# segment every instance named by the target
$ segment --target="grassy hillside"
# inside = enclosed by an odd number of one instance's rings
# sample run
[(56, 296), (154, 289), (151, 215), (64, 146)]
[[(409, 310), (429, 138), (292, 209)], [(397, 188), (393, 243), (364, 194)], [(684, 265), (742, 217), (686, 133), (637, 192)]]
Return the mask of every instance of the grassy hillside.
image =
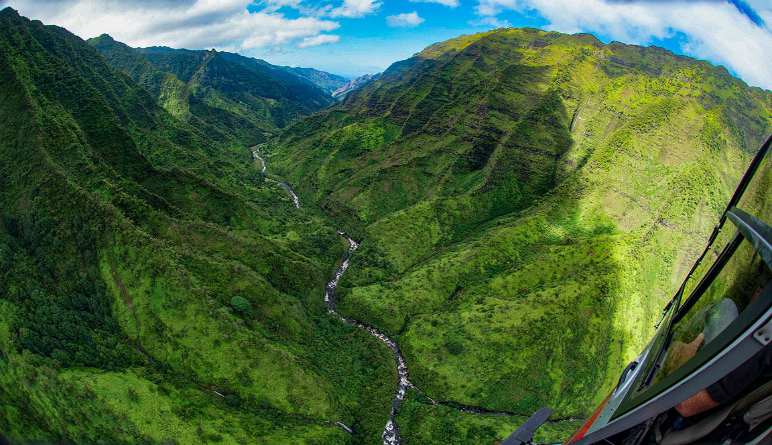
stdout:
[[(63, 29), (29, 21), (9, 8), (0, 11), (0, 210), (0, 434), (15, 443), (379, 443), (396, 385), (392, 351), (366, 333), (329, 316), (322, 298), (324, 286), (346, 246), (334, 230), (343, 228), (362, 243), (342, 281), (337, 306), (341, 313), (377, 327), (398, 342), (414, 384), (397, 417), (404, 443), (490, 443), (503, 438), (539, 406), (549, 405), (557, 411), (538, 439), (561, 441), (614, 383), (619, 372), (644, 344), (660, 310), (699, 251), (744, 167), (771, 127), (772, 93), (744, 85), (723, 69), (653, 48), (601, 43), (592, 37), (519, 29), (497, 30), (441, 42), (394, 66), (337, 105), (299, 121), (332, 102), (327, 93), (286, 68), (224, 52), (128, 47), (104, 35), (87, 43)], [(246, 147), (270, 139), (260, 147), (272, 173), (284, 176), (298, 191), (305, 206), (296, 210), (275, 181), (267, 181)], [(456, 409), (461, 405), (497, 411), (500, 415), (479, 415)]]
[[(177, 49), (164, 47), (132, 48), (105, 35), (88, 40), (90, 44), (104, 56), (110, 66), (127, 74), (157, 98), (159, 104), (172, 115), (186, 121), (217, 139), (230, 139), (243, 144), (256, 144), (275, 134), (281, 128), (332, 103), (327, 84), (336, 80), (325, 77), (318, 71), (274, 66), (263, 61), (225, 52)], [(323, 81), (326, 89), (316, 85), (309, 77)]]
[[(295, 210), (275, 185), (264, 181), (246, 149), (218, 140), (167, 113), (145, 89), (106, 65), (97, 51), (64, 29), (28, 21), (9, 8), (0, 11), (0, 144), (0, 433), (13, 443), (373, 443), (386, 421), (394, 376), (388, 349), (363, 333), (329, 318), (322, 301), (323, 285), (344, 247), (331, 226), (313, 211)], [(334, 424), (341, 420), (354, 429), (353, 436)]]
[[(392, 65), (378, 80), (349, 95), (343, 103), (289, 127), (269, 148), (270, 163), (349, 231), (364, 240), (342, 285), (347, 288), (338, 307), (342, 313), (374, 324), (397, 339), (410, 367), (411, 380), (430, 398), (526, 415), (545, 404), (556, 409), (556, 418), (584, 416), (614, 383), (618, 373), (644, 345), (661, 309), (698, 253), (745, 166), (771, 128), (772, 93), (745, 85), (721, 68), (662, 50), (613, 43), (606, 46), (590, 35), (567, 35), (528, 29), (502, 29), (435, 44), (412, 58)], [(416, 418), (403, 413), (404, 429), (424, 438), (427, 431), (441, 431), (446, 414), (427, 405)]]

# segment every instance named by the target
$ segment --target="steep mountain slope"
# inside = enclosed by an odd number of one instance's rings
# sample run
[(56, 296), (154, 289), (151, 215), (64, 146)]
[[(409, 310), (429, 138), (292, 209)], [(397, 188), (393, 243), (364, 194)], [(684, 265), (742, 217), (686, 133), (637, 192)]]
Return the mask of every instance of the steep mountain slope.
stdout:
[(306, 78), (314, 73), (302, 76), (287, 68), (274, 66), (264, 61), (225, 52), (177, 49), (164, 47), (132, 48), (105, 35), (88, 40), (106, 59), (112, 67), (125, 72), (154, 95), (167, 111), (217, 138), (232, 138), (239, 143), (252, 144), (261, 142), (281, 128), (303, 116), (310, 114), (332, 103), (329, 93)]
[(349, 81), (332, 92), (332, 96), (336, 98), (341, 99), (350, 93), (356, 90), (361, 88), (372, 81), (376, 80), (380, 77), (380, 73), (376, 74), (366, 74), (362, 76), (356, 78)]
[[(357, 330), (328, 317), (322, 299), (323, 285), (344, 246), (331, 228), (313, 211), (296, 210), (273, 183), (266, 182), (246, 150), (241, 153), (168, 114), (145, 89), (106, 65), (97, 51), (64, 29), (27, 20), (8, 7), (0, 12), (0, 193), (0, 434), (13, 443), (319, 443), (375, 442), (387, 417), (393, 376), (388, 349)], [(353, 436), (335, 424), (340, 420), (354, 428)]]
[[(524, 414), (548, 403), (560, 418), (586, 415), (649, 335), (660, 309), (684, 275), (749, 159), (771, 128), (772, 93), (749, 87), (722, 69), (661, 50), (613, 43), (606, 46), (590, 35), (566, 35), (529, 29), (506, 29), (462, 37), (434, 45), (412, 58), (392, 65), (378, 80), (349, 95), (341, 104), (292, 126), (267, 148), (271, 164), (294, 183), (306, 200), (313, 199), (346, 228), (364, 241), (342, 286), (348, 288), (338, 305), (340, 312), (370, 322), (398, 340), (410, 368), (411, 381), (432, 399)], [(415, 395), (400, 419), (404, 432), (426, 440), (436, 434), (458, 437), (494, 427), (459, 419), (455, 433), (448, 429), (448, 411)]]
[[(151, 48), (135, 50), (103, 37), (92, 42), (105, 56), (65, 30), (28, 21), (8, 8), (0, 12), (0, 315), (0, 433), (16, 442), (133, 443), (377, 443), (388, 415), (396, 380), (392, 351), (360, 329), (329, 316), (322, 299), (324, 285), (345, 247), (333, 229), (342, 227), (363, 241), (341, 283), (337, 311), (373, 325), (398, 342), (414, 383), (397, 416), (404, 443), (491, 443), (502, 438), (542, 403), (557, 408), (556, 420), (541, 431), (541, 440), (561, 440), (597, 399), (647, 336), (661, 306), (697, 252), (750, 155), (770, 127), (771, 93), (746, 87), (723, 70), (654, 48), (602, 44), (593, 38), (521, 29), (500, 30), (441, 42), (389, 70), (333, 108), (303, 120), (259, 148), (273, 170), (289, 176), (307, 205), (297, 210), (245, 148), (324, 104), (313, 99), (320, 90), (284, 69), (228, 53)], [(334, 220), (311, 210), (318, 203)]]
[(342, 87), (349, 82), (349, 79), (341, 76), (318, 70), (311, 68), (300, 67), (278, 66), (281, 68), (296, 75), (304, 78), (316, 85), (326, 92), (331, 95), (335, 91)]

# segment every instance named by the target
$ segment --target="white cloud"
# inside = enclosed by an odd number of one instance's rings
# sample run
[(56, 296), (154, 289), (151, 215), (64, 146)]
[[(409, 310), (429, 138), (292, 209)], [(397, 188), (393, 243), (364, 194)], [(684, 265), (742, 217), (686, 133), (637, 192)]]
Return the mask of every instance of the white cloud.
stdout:
[(410, 2), (417, 3), (433, 3), (443, 5), (451, 8), (455, 8), (459, 6), (459, 0), (409, 0)]
[[(505, 10), (536, 11), (548, 21), (547, 29), (570, 33), (591, 31), (626, 43), (647, 44), (653, 40), (671, 37), (682, 32), (687, 39), (681, 49), (687, 54), (727, 66), (734, 71), (749, 84), (772, 89), (772, 35), (767, 22), (767, 28), (758, 26), (730, 3), (712, 1), (690, 2), (685, 0), (668, 2), (650, 1), (627, 1), (587, 0), (580, 2), (569, 0), (478, 0), (477, 13), (485, 17), (494, 17)], [(759, 12), (761, 17), (771, 16), (768, 8)]]
[(325, 44), (338, 42), (340, 39), (340, 37), (336, 35), (331, 35), (321, 34), (316, 36), (304, 38), (297, 46), (301, 48), (305, 48)]
[[(322, 34), (339, 28), (339, 24), (335, 21), (315, 16), (301, 15), (296, 18), (289, 18), (276, 11), (281, 6), (290, 6), (300, 4), (291, 0), (273, 0), (255, 13), (247, 11), (250, 0), (167, 0), (157, 1), (143, 0), (127, 1), (107, 0), (100, 2), (89, 0), (0, 0), (0, 7), (11, 6), (19, 10), (21, 14), (47, 23), (60, 25), (82, 37), (87, 38), (106, 33), (132, 46), (146, 46), (161, 45), (190, 48), (211, 48), (247, 52), (254, 49), (292, 44), (296, 41), (307, 45)], [(329, 36), (320, 38), (318, 44), (331, 42)]]
[(296, 10), (301, 15), (316, 17), (345, 18), (360, 18), (374, 13), (378, 11), (382, 4), (382, 0), (343, 0), (336, 6), (333, 1), (327, 0), (259, 0), (258, 3), (262, 6), (264, 11), (268, 11), (275, 12), (285, 7)]
[(287, 7), (295, 9), (299, 9), (302, 5), (302, 0), (263, 0), (264, 10), (267, 12), (273, 12), (277, 11), (283, 7)]
[(378, 10), (381, 5), (381, 0), (344, 0), (342, 4), (338, 7), (332, 9), (326, 14), (332, 17), (355, 18), (371, 14)]
[(479, 0), (476, 9), (478, 14), (484, 16), (493, 16), (497, 15), (506, 9), (520, 9), (524, 6), (517, 0)]
[(485, 16), (468, 22), (473, 26), (479, 26), (497, 28), (510, 27), (511, 25), (509, 21), (493, 16)]
[(413, 27), (418, 25), (425, 21), (414, 11), (409, 13), (403, 13), (386, 17), (387, 24), (392, 27)]

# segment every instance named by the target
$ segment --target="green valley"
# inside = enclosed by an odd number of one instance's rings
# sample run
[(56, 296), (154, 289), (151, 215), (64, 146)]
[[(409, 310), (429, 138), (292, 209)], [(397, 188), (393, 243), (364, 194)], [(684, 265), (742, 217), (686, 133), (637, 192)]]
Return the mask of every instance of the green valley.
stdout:
[[(347, 97), (342, 104), (294, 125), (269, 145), (270, 163), (351, 233), (364, 240), (342, 285), (340, 311), (378, 326), (398, 341), (410, 368), (411, 381), (432, 399), (527, 415), (545, 404), (556, 409), (556, 417), (584, 417), (615, 383), (619, 372), (645, 345), (658, 316), (702, 246), (745, 166), (770, 129), (771, 94), (745, 85), (719, 68), (660, 50), (613, 43), (606, 46), (590, 35), (567, 35), (528, 29), (506, 29), (458, 38), (431, 46), (412, 58), (392, 65), (379, 79)], [(420, 430), (446, 421), (444, 411), (426, 407), (423, 411)]]
[[(386, 348), (375, 347), (367, 336), (328, 317), (320, 297), (326, 277), (344, 247), (323, 217), (311, 210), (296, 211), (276, 186), (263, 181), (245, 146), (214, 139), (156, 105), (154, 97), (124, 75), (111, 69), (96, 51), (66, 30), (26, 20), (7, 8), (0, 13), (0, 119), (4, 122), (0, 139), (0, 303), (0, 432), (13, 441), (82, 443), (288, 443), (373, 442), (380, 435), (394, 378)], [(335, 424), (343, 421), (357, 432), (353, 437)]]
[(6, 7), (0, 14), (0, 443), (147, 444), (498, 444), (542, 405), (555, 411), (536, 439), (545, 442), (565, 441), (615, 385), (621, 369), (645, 347), (662, 310), (699, 254), (745, 168), (772, 129), (772, 92), (745, 84), (723, 68), (656, 48), (601, 42), (590, 34), (565, 34), (526, 28), (503, 28), (435, 43), (336, 100), (330, 94), (348, 83), (345, 78), (313, 69), (285, 67), (225, 51), (130, 47), (105, 34), (85, 41), (63, 28), (32, 21)]

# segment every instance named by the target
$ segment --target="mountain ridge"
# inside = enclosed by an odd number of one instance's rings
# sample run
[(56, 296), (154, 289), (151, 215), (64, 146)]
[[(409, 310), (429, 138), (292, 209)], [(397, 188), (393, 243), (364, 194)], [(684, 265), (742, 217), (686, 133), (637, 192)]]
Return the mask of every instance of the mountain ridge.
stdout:
[[(704, 241), (746, 164), (771, 127), (772, 93), (746, 85), (721, 68), (655, 48), (602, 43), (590, 35), (571, 35), (521, 28), (497, 30), (436, 43), (409, 59), (393, 64), (379, 79), (348, 95), (341, 103), (291, 126), (266, 149), (274, 166), (308, 200), (313, 199), (348, 231), (363, 240), (341, 288), (338, 309), (345, 315), (369, 321), (398, 342), (411, 371), (411, 379), (428, 397), (495, 410), (532, 411), (549, 404), (559, 417), (584, 416), (614, 382), (622, 367), (642, 349), (656, 318)], [(442, 429), (447, 411), (408, 403), (399, 424), (414, 434)]]
[[(297, 76), (231, 53), (150, 48), (136, 50), (102, 38), (88, 44), (64, 29), (28, 20), (7, 9), (0, 11), (0, 145), (0, 431), (12, 441), (95, 443), (377, 443), (393, 409), (399, 434), (407, 443), (489, 443), (502, 440), (539, 406), (550, 405), (557, 413), (536, 439), (547, 443), (563, 439), (616, 382), (619, 371), (642, 347), (662, 307), (702, 246), (758, 141), (772, 129), (772, 94), (745, 86), (720, 69), (654, 49), (600, 43), (589, 35), (572, 36), (529, 29), (506, 29), (439, 42), (411, 58), (394, 64), (379, 78), (321, 110), (321, 103), (291, 101), (311, 83), (276, 81)], [(291, 201), (282, 185), (298, 192), (302, 207)], [(253, 101), (250, 109), (230, 107), (243, 97)], [(328, 312), (331, 308), (354, 323), (350, 327)], [(93, 47), (106, 44), (110, 58)], [(257, 86), (259, 74), (272, 81)]]
[[(299, 211), (259, 171), (248, 152), (235, 153), (227, 141), (216, 140), (168, 114), (146, 90), (106, 64), (96, 50), (62, 28), (46, 26), (7, 10), (0, 11), (0, 117), (7, 125), (0, 126), (0, 358), (0, 430), (8, 440), (15, 442), (134, 443), (252, 442), (299, 443), (370, 441), (378, 437), (388, 410), (390, 373), (387, 347), (374, 347), (371, 338), (328, 318), (321, 297), (327, 274), (343, 248), (334, 232), (314, 210)], [(356, 426), (353, 437), (335, 422)]]
[(342, 99), (351, 92), (361, 88), (368, 83), (372, 81), (376, 80), (380, 77), (380, 73), (375, 74), (366, 74), (350, 80), (336, 90), (332, 92), (332, 96), (338, 99)]
[(314, 68), (290, 66), (280, 66), (280, 67), (297, 75), (305, 78), (321, 88), (331, 95), (338, 89), (350, 81), (351, 80), (343, 76), (319, 70)]
[(315, 69), (303, 76), (288, 68), (274, 66), (264, 61), (222, 51), (177, 49), (159, 46), (143, 48), (133, 48), (105, 34), (87, 41), (102, 54), (113, 67), (125, 72), (157, 97), (161, 106), (180, 119), (188, 120), (220, 138), (248, 145), (260, 143), (291, 122), (321, 109), (332, 103), (328, 93), (310, 80), (308, 76), (322, 76)]

